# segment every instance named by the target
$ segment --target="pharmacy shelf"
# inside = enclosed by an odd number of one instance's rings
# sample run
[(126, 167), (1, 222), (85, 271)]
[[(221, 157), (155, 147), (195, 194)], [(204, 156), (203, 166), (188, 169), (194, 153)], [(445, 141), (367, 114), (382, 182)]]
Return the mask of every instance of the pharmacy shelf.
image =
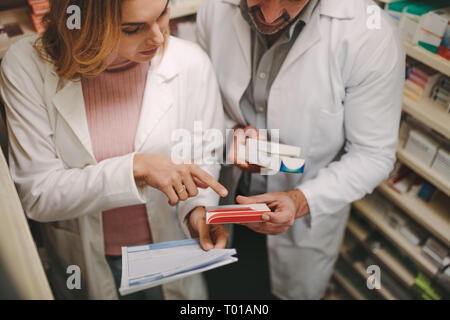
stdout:
[(427, 274), (432, 277), (438, 272), (438, 268), (421, 254), (421, 248), (411, 243), (401, 234), (397, 230), (390, 226), (383, 216), (372, 207), (365, 199), (354, 202), (354, 208), (364, 217), (375, 226), (403, 252), (422, 270)]
[(337, 271), (336, 270), (332, 273), (334, 277), (341, 286), (355, 299), (358, 300), (367, 300), (359, 291), (356, 287), (355, 287), (341, 274)]
[(171, 10), (171, 19), (175, 19), (187, 16), (196, 14), (197, 11), (200, 5), (203, 0), (184, 0), (177, 3), (180, 3), (176, 5), (172, 5)]
[[(386, 288), (383, 286), (381, 286), (380, 289), (376, 289), (376, 292), (380, 294), (384, 299), (389, 300), (397, 300), (399, 299)], [(353, 263), (352, 266), (359, 274), (363, 279), (367, 279), (368, 273), (367, 275), (366, 269), (363, 263), (359, 261)]]
[(384, 182), (379, 186), (379, 190), (389, 199), (412, 218), (436, 237), (440, 239), (446, 246), (450, 248), (450, 215), (449, 211), (450, 205), (448, 197), (444, 196), (440, 201), (433, 201), (429, 203), (426, 202), (416, 196), (413, 196), (406, 193), (400, 193), (389, 187), (388, 183)]
[(447, 139), (450, 139), (450, 114), (447, 110), (447, 107), (435, 102), (430, 99), (426, 99), (418, 103), (411, 100), (407, 98), (404, 98), (403, 103), (403, 111), (407, 113), (416, 119), (437, 132), (443, 136)]
[[(367, 280), (368, 276), (368, 274), (364, 265), (363, 262), (359, 261), (352, 261), (348, 254), (347, 248), (344, 244), (341, 248), (340, 253), (341, 256), (347, 264), (351, 266), (361, 277), (365, 281)], [(381, 287), (381, 288), (376, 290), (376, 292), (380, 294), (384, 299), (389, 300), (398, 300), (390, 291), (382, 286)]]
[(23, 35), (18, 36), (11, 38), (5, 37), (0, 39), (0, 59), (2, 59), (11, 44), (20, 39), (24, 37), (29, 35), (36, 34), (31, 20), (30, 14), (27, 7), (23, 7), (15, 9), (0, 11), (0, 23), (4, 25), (12, 23), (18, 23), (24, 33)]
[(404, 164), (435, 186), (443, 192), (448, 196), (450, 196), (450, 182), (445, 180), (439, 173), (437, 173), (428, 166), (424, 164), (418, 159), (403, 148), (403, 144), (401, 141), (399, 147), (397, 151), (397, 158)]
[(348, 222), (347, 229), (365, 248), (385, 266), (390, 270), (392, 274), (396, 276), (407, 288), (411, 288), (414, 284), (415, 278), (413, 273), (411, 272), (395, 257), (385, 248), (381, 248), (375, 251), (375, 252), (369, 248), (366, 242), (369, 234), (366, 230), (359, 225), (351, 218), (350, 218)]
[(419, 46), (415, 45), (408, 41), (404, 41), (404, 45), (407, 55), (425, 64), (441, 73), (446, 75), (450, 77), (450, 61)]

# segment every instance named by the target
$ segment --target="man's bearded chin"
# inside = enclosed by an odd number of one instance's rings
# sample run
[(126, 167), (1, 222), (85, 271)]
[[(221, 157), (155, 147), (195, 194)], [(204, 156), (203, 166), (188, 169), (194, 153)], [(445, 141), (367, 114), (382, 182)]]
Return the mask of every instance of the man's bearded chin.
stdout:
[(269, 26), (264, 24), (259, 21), (262, 20), (258, 17), (263, 17), (262, 11), (258, 5), (249, 9), (249, 15), (256, 29), (261, 33), (265, 35), (273, 35), (279, 32), (287, 27), (291, 22), (291, 18), (285, 9), (282, 14), (283, 15), (276, 20), (280, 22), (274, 26)]

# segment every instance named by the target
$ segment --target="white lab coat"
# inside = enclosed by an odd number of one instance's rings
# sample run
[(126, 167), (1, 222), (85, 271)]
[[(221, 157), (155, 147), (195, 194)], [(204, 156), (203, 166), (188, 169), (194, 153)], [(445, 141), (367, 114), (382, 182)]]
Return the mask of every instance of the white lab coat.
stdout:
[[(268, 177), (268, 192), (283, 191), (299, 188), (303, 191), (310, 207), (311, 215), (297, 221), (289, 231), (279, 236), (268, 236), (272, 289), (275, 295), (285, 299), (317, 299), (323, 296), (341, 244), (351, 202), (373, 191), (375, 187), (387, 177), (393, 166), (398, 139), (398, 129), (401, 107), (405, 57), (400, 39), (390, 19), (382, 11), (380, 30), (369, 30), (366, 24), (368, 20), (367, 7), (375, 3), (364, 0), (321, 0), (307, 24), (291, 49), (271, 89), (268, 100), (267, 129), (280, 129), (280, 142), (301, 147), (302, 157), (307, 161), (304, 175), (280, 174)], [(210, 56), (216, 71), (228, 120), (228, 129), (237, 123), (245, 126), (245, 120), (239, 108), (239, 102), (251, 79), (251, 28), (241, 15), (238, 0), (205, 0), (198, 13), (198, 41)], [(228, 167), (222, 170), (223, 181), (231, 192), (235, 190), (240, 174), (239, 168)]]
[[(217, 205), (219, 198), (211, 189), (200, 191), (199, 196), (181, 203), (175, 208), (170, 206), (165, 195), (157, 189), (151, 188), (137, 189), (133, 176), (133, 154), (105, 160), (98, 163), (93, 154), (86, 117), (81, 82), (64, 81), (56, 75), (51, 64), (40, 59), (32, 46), (35, 37), (20, 40), (10, 48), (3, 61), (1, 72), (1, 92), (6, 105), (10, 144), (10, 170), (26, 213), (31, 219), (46, 223), (44, 236), (47, 243), (50, 256), (55, 258), (59, 268), (53, 270), (50, 276), (62, 295), (76, 298), (111, 299), (117, 298), (113, 277), (105, 258), (102, 228), (102, 212), (109, 209), (131, 205), (146, 204), (152, 235), (155, 242), (183, 239), (190, 236), (184, 217), (195, 207), (202, 205)], [(135, 142), (135, 152), (171, 155), (171, 135), (175, 129), (182, 128), (192, 131), (196, 120), (202, 121), (203, 129), (214, 128), (224, 130), (223, 109), (215, 75), (207, 55), (195, 44), (171, 37), (162, 60), (156, 56), (148, 73), (141, 115)], [(163, 290), (166, 299), (203, 299), (207, 297), (204, 281), (199, 275), (164, 285)], [(70, 292), (66, 289), (66, 268), (71, 265), (81, 266), (82, 290)], [(218, 179), (221, 165), (200, 166)]]

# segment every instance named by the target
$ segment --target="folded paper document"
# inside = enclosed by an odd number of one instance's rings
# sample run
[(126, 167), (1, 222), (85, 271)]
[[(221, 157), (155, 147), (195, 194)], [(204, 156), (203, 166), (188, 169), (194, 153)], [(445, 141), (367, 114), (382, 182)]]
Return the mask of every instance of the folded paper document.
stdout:
[(199, 273), (238, 261), (238, 259), (232, 256), (236, 254), (236, 249), (215, 249), (208, 251), (204, 251), (200, 246), (198, 239), (188, 239), (186, 240), (166, 242), (156, 244), (127, 247), (122, 247), (122, 272), (121, 285), (119, 291), (121, 295), (126, 295), (153, 287)]
[(262, 222), (262, 216), (264, 213), (271, 212), (270, 208), (265, 204), (251, 204), (247, 205), (233, 205), (213, 207), (206, 207), (207, 212), (206, 219), (207, 224), (214, 224), (237, 223)]

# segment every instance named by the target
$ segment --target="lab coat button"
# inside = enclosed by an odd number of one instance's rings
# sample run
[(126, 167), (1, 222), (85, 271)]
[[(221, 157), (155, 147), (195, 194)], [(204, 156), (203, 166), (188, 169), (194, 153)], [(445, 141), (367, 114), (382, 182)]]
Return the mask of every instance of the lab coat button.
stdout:
[(261, 79), (265, 79), (266, 77), (266, 73), (265, 72), (261, 72), (259, 75), (259, 76)]

